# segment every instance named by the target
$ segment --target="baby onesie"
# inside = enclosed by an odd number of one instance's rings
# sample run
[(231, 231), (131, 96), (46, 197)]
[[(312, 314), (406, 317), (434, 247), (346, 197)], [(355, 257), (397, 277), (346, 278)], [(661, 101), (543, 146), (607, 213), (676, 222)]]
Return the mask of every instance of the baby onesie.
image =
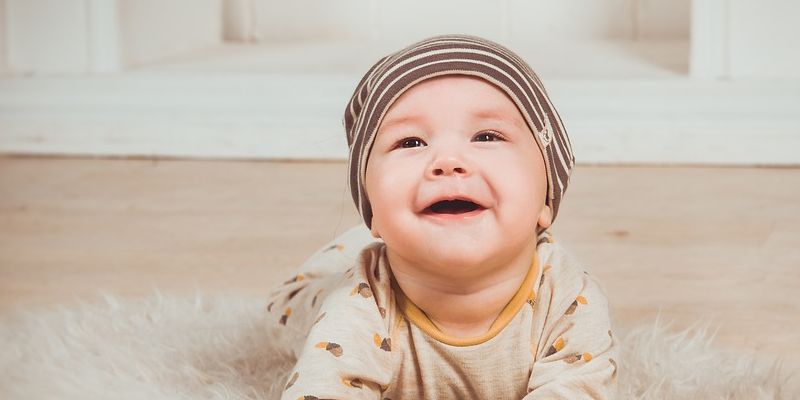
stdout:
[[(607, 299), (597, 282), (546, 233), (540, 236), (536, 255), (520, 288), (500, 314), (487, 333), (475, 338), (453, 338), (441, 332), (413, 302), (406, 298), (394, 281), (387, 260), (385, 243), (376, 242), (363, 246), (353, 239), (330, 244), (302, 267), (299, 273), (272, 292), (267, 309), (276, 322), (275, 329), (297, 356), (297, 363), (287, 377), (282, 399), (453, 399), (457, 398), (538, 399), (614, 399), (617, 371), (616, 341), (611, 329)], [(356, 257), (345, 255), (345, 246), (363, 247)]]

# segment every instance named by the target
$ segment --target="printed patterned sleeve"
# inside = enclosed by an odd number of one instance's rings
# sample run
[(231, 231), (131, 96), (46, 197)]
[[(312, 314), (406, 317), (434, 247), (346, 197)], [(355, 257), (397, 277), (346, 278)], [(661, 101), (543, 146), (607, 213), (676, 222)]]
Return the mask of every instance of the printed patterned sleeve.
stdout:
[(539, 335), (533, 342), (534, 361), (528, 385), (528, 395), (523, 399), (616, 399), (617, 379), (617, 345), (612, 330), (607, 298), (597, 282), (586, 272), (579, 268), (572, 267), (560, 268), (567, 264), (558, 263), (559, 268), (545, 267), (535, 312), (545, 315), (534, 329)]
[(387, 311), (392, 307), (388, 271), (381, 271), (378, 259), (383, 246), (374, 243), (363, 250), (358, 264), (338, 275), (326, 285), (325, 291), (316, 298), (317, 306), (303, 311), (315, 313), (313, 318), (304, 318), (308, 323), (301, 323), (300, 331), (307, 330), (307, 336), (298, 349), (297, 363), (289, 374), (281, 399), (381, 399), (381, 393), (389, 384), (394, 372), (395, 358), (392, 353)]

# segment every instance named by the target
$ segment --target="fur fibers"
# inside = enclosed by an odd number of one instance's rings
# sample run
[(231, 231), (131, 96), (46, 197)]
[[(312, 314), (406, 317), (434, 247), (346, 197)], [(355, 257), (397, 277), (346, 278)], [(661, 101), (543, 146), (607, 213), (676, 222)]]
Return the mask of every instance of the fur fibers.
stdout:
[[(270, 337), (272, 321), (266, 319), (263, 299), (246, 297), (197, 295), (190, 297), (169, 296), (157, 292), (146, 299), (129, 299), (105, 294), (96, 302), (46, 308), (20, 308), (0, 318), (0, 399), (278, 399), (293, 359), (277, 337)], [(622, 356), (619, 365), (620, 399), (745, 399), (749, 400), (797, 398), (797, 393), (787, 393), (787, 377), (776, 363), (766, 364), (750, 353), (735, 354), (714, 349), (707, 325), (675, 332), (657, 319), (628, 329), (616, 328)]]

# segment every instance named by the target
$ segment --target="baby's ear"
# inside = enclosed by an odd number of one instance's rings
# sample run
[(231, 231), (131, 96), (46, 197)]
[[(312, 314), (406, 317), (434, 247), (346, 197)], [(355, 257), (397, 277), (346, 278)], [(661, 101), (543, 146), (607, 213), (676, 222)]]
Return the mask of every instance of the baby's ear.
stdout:
[(552, 209), (549, 205), (545, 204), (541, 210), (539, 215), (538, 222), (538, 226), (544, 229), (549, 228), (552, 222)]

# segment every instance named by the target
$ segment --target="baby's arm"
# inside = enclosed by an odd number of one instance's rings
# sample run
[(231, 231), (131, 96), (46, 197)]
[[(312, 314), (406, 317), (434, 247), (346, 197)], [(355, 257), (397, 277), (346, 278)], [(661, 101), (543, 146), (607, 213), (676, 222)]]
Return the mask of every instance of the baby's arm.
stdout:
[(589, 274), (579, 270), (564, 273), (558, 272), (556, 280), (566, 280), (580, 282), (579, 286), (560, 284), (546, 279), (542, 288), (540, 300), (548, 302), (537, 306), (536, 312), (548, 312), (547, 320), (543, 324), (528, 389), (529, 394), (523, 399), (614, 399), (616, 394), (617, 360), (617, 345), (612, 332), (607, 299), (600, 287)]
[(365, 251), (363, 262), (347, 272), (340, 280), (331, 282), (311, 325), (295, 366), (289, 374), (281, 399), (380, 399), (382, 390), (390, 383), (393, 371), (393, 361), (388, 329), (384, 317), (386, 312), (381, 310), (385, 305), (380, 281), (374, 279), (373, 267), (378, 267), (370, 261), (373, 252)]

